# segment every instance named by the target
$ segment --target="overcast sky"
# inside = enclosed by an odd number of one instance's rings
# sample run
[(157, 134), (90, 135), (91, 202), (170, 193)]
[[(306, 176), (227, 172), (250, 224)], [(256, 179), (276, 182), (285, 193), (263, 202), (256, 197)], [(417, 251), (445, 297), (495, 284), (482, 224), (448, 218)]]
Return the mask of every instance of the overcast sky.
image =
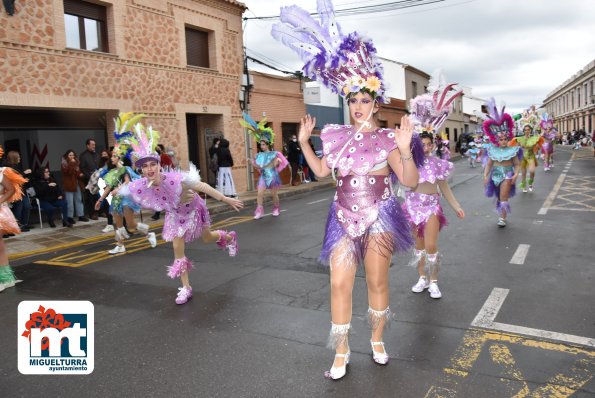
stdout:
[[(439, 3), (382, 13), (338, 18), (344, 34), (356, 30), (372, 38), (380, 56), (386, 58), (409, 64), (430, 74), (437, 68), (441, 68), (447, 79), (473, 88), (473, 95), (483, 98), (494, 96), (498, 102), (505, 102), (510, 112), (519, 111), (533, 104), (540, 105), (548, 93), (595, 59), (595, 0), (448, 0)], [(274, 61), (276, 66), (297, 71), (302, 65), (297, 54), (272, 38), (270, 28), (275, 21), (248, 20), (245, 25), (244, 40), (249, 55)], [(316, 0), (242, 0), (248, 6), (245, 17), (278, 15), (280, 6), (296, 4), (314, 13), (316, 7)], [(395, 0), (334, 0), (335, 9), (389, 3)], [(254, 63), (249, 63), (250, 68), (257, 68)]]

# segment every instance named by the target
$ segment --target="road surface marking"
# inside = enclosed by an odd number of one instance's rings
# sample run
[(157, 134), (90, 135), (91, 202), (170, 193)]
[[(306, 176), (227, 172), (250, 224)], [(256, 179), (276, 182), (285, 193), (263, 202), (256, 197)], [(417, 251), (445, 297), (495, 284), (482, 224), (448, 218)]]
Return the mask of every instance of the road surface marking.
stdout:
[(510, 259), (510, 264), (516, 264), (520, 265), (524, 264), (526, 256), (527, 256), (530, 246), (531, 245), (525, 244), (519, 244), (519, 245), (511, 260)]
[[(579, 390), (591, 380), (595, 372), (595, 351), (564, 344), (536, 340), (519, 335), (474, 329), (470, 329), (465, 334), (459, 346), (444, 369), (436, 384), (430, 387), (424, 398), (451, 398), (472, 396), (465, 389), (468, 375), (480, 375), (489, 377), (496, 382), (502, 383), (507, 391), (507, 397), (540, 397), (563, 398), (569, 397)], [(558, 373), (542, 381), (530, 380), (533, 390), (531, 390), (520, 368), (527, 365), (522, 361), (518, 365), (512, 353), (521, 351), (525, 347), (532, 350), (555, 352), (559, 355), (570, 356), (570, 361), (565, 358), (563, 363), (569, 366), (555, 369)], [(485, 358), (491, 362), (486, 373)], [(487, 356), (481, 354), (485, 351), (489, 352)]]
[(588, 347), (595, 348), (595, 339), (543, 330), (501, 323), (494, 321), (509, 291), (508, 289), (494, 288), (481, 309), (471, 324), (471, 326), (530, 336), (559, 341), (566, 343), (583, 345)]
[(310, 205), (322, 202), (328, 201), (331, 199), (326, 198), (324, 199), (322, 199), (314, 201), (308, 203), (306, 204)]
[(563, 182), (566, 177), (566, 173), (561, 173), (554, 187), (546, 199), (540, 210), (538, 211), (538, 215), (546, 215), (549, 208), (552, 204)]

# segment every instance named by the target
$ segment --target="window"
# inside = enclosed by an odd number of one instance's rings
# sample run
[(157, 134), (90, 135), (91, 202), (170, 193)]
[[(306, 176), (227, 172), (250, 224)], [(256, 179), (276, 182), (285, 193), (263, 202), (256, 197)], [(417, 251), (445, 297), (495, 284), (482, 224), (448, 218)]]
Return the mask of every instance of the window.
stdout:
[(76, 0), (64, 0), (64, 10), (66, 41), (66, 47), (91, 51), (104, 52), (108, 52), (108, 48), (106, 18), (106, 8), (99, 5)]
[(411, 97), (413, 98), (417, 96), (417, 83), (418, 82), (412, 81), (412, 95)]
[(188, 65), (206, 68), (210, 68), (209, 57), (209, 36), (208, 32), (198, 30), (187, 27), (185, 31), (187, 63)]

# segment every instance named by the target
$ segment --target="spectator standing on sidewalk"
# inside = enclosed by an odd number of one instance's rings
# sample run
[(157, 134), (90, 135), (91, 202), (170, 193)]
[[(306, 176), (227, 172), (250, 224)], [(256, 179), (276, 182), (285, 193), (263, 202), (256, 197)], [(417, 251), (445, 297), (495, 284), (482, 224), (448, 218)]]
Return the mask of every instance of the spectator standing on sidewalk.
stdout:
[(68, 217), (67, 221), (72, 224), (75, 224), (74, 216), (78, 214), (78, 220), (84, 222), (88, 222), (89, 220), (84, 214), (82, 198), (82, 190), (81, 186), (84, 176), (80, 168), (80, 163), (74, 150), (70, 149), (65, 152), (62, 158), (61, 166), (62, 174), (63, 186), (68, 207)]
[(229, 141), (223, 138), (221, 138), (220, 146), (217, 151), (217, 160), (219, 168), (217, 180), (217, 190), (224, 195), (228, 197), (236, 197), (237, 195), (231, 171), (233, 166), (233, 158), (229, 149)]
[(68, 207), (62, 190), (57, 183), (54, 177), (47, 166), (38, 170), (37, 178), (32, 182), (36, 193), (36, 197), (39, 201), (39, 205), (42, 210), (46, 211), (48, 223), (52, 229), (56, 227), (54, 221), (54, 212), (57, 210), (61, 212), (62, 216), (62, 226), (72, 228), (72, 224), (68, 222)]
[[(161, 143), (156, 146), (156, 150), (160, 157), (160, 162), (161, 166), (164, 171), (173, 171), (174, 165), (171, 157), (166, 153), (165, 148)], [(161, 211), (156, 211), (151, 217), (152, 220), (159, 220)]]
[(288, 155), (287, 157), (291, 167), (291, 181), (293, 186), (298, 186), (300, 183), (297, 178), (300, 160), (300, 155), (302, 155), (302, 151), (300, 146), (297, 140), (297, 135), (293, 134), (287, 146), (287, 151)]
[[(99, 169), (93, 173), (86, 187), (86, 189), (94, 195), (101, 195), (106, 186), (104, 178), (107, 173), (113, 168), (115, 167), (110, 160), (111, 155), (109, 151), (104, 149), (100, 154)], [(106, 198), (101, 203), (98, 213), (103, 214), (107, 219), (107, 224), (101, 231), (105, 233), (114, 231), (113, 218), (109, 208), (110, 204)]]
[[(88, 184), (92, 174), (99, 168), (99, 155), (96, 151), (96, 142), (92, 138), (86, 139), (86, 149), (79, 155), (80, 163), (80, 169), (83, 174), (82, 181), (84, 187)], [(95, 220), (98, 218), (97, 213), (94, 209), (94, 205), (97, 198), (97, 194), (92, 194), (89, 190), (85, 189), (83, 198), (85, 214), (89, 216), (90, 219)]]
[[(12, 203), (12, 211), (19, 225), (21, 232), (26, 232), (30, 230), (29, 221), (31, 205), (26, 195), (23, 198)], [(23, 169), (19, 152), (15, 151), (8, 151), (6, 158), (5, 165), (11, 168), (20, 174), (25, 179), (29, 179), (31, 176), (31, 169)], [(27, 182), (24, 188), (27, 188), (28, 184)]]

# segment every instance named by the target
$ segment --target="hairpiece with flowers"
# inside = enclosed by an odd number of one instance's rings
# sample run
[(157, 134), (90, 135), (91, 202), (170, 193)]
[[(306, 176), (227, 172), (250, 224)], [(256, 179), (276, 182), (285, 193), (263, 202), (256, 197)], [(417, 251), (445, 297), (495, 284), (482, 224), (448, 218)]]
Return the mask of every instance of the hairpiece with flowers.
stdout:
[(549, 128), (553, 130), (554, 128), (554, 122), (552, 118), (548, 115), (549, 114), (545, 112), (541, 115), (541, 119), (540, 124), (542, 130), (546, 130)]
[(492, 96), (486, 103), (488, 118), (482, 125), (483, 131), (494, 145), (499, 146), (499, 137), (505, 136), (508, 140), (512, 139), (513, 135), (514, 122), (512, 118), (509, 114), (504, 112), (505, 107), (504, 104), (499, 112), (495, 100)]
[(295, 5), (281, 8), (280, 17), (281, 22), (272, 26), (272, 36), (298, 53), (304, 63), (303, 72), (310, 78), (318, 81), (331, 90), (345, 97), (361, 92), (369, 93), (376, 100), (385, 103), (389, 102), (385, 95), (386, 88), (383, 79), (383, 68), (372, 41), (356, 32), (343, 35), (340, 27), (335, 19), (333, 4), (330, 0), (317, 0), (317, 8), (320, 21), (313, 19), (307, 11)]
[(540, 120), (538, 115), (535, 109), (535, 106), (531, 106), (530, 108), (523, 111), (521, 117), (518, 122), (519, 126), (521, 130), (528, 126), (530, 127), (533, 132), (535, 132), (535, 130), (539, 125)]
[(266, 126), (266, 117), (261, 120), (260, 122), (256, 123), (248, 114), (244, 112), (243, 115), (244, 120), (239, 120), (239, 122), (243, 127), (247, 129), (250, 135), (258, 142), (265, 140), (271, 147), (274, 143), (275, 134), (271, 128)]
[(415, 128), (418, 133), (429, 132), (437, 135), (440, 128), (447, 118), (452, 108), (453, 101), (459, 96), (463, 94), (463, 90), (453, 88), (457, 83), (452, 83), (446, 84), (444, 77), (439, 71), (435, 71), (428, 85), (428, 92), (420, 95), (410, 100), (410, 109)]

